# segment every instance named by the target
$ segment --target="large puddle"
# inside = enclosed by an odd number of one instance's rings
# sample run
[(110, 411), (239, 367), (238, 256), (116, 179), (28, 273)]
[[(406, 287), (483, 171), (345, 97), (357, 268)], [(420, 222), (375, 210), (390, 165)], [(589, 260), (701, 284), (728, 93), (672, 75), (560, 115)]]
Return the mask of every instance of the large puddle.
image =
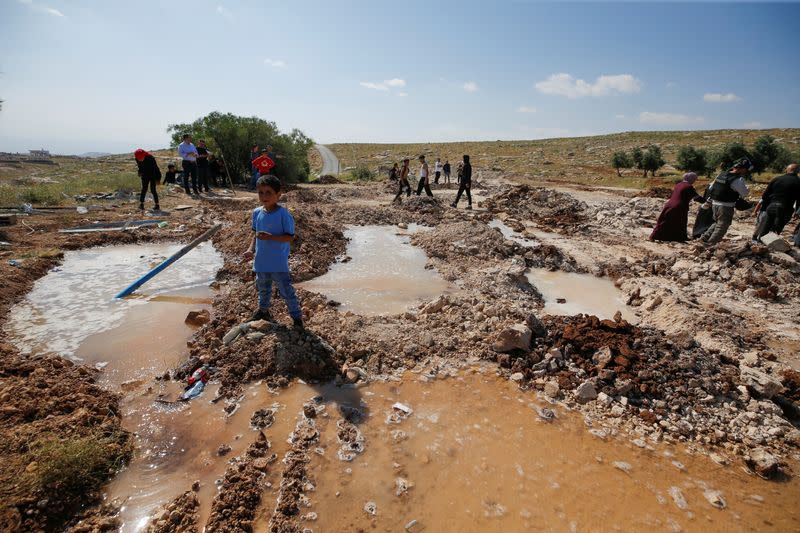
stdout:
[(531, 269), (526, 275), (529, 282), (537, 288), (544, 298), (543, 314), (566, 315), (572, 315), (580, 313), (591, 314), (603, 319), (612, 319), (619, 310), (624, 319), (632, 323), (637, 323), (638, 319), (626, 302), (624, 295), (610, 280), (586, 274), (571, 273), (559, 271), (549, 271), (545, 269)]
[(421, 229), (412, 223), (406, 231), (394, 226), (351, 226), (344, 233), (349, 240), (346, 253), (351, 260), (334, 264), (326, 274), (298, 285), (307, 290), (320, 293), (342, 304), (340, 309), (363, 315), (386, 315), (402, 313), (420, 302), (434, 298), (451, 288), (435, 271), (424, 268), (428, 258), (424, 251), (410, 244), (410, 234)]

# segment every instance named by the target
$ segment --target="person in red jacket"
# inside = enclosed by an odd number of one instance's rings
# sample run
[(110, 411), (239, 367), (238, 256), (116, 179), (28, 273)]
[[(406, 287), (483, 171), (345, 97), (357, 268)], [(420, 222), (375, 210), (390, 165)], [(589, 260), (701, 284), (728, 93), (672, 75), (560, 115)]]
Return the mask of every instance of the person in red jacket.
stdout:
[(140, 148), (135, 151), (134, 154), (138, 169), (138, 173), (141, 179), (142, 187), (140, 195), (140, 209), (144, 211), (144, 202), (148, 187), (149, 187), (154, 199), (154, 211), (160, 211), (159, 200), (156, 189), (156, 184), (159, 183), (162, 177), (161, 172), (154, 157), (144, 150)]

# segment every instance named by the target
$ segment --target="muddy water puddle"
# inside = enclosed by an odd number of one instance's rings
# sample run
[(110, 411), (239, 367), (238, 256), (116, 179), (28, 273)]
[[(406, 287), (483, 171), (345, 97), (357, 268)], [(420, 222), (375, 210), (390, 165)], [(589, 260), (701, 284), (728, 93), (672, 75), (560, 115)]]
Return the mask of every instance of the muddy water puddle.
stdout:
[[(652, 449), (640, 448), (622, 439), (601, 440), (591, 435), (581, 416), (544, 402), (484, 369), (425, 384), (407, 377), (403, 383), (374, 383), (360, 390), (366, 417), (358, 426), (365, 440), (365, 451), (350, 462), (340, 461), (335, 454), (337, 447), (335, 417), (318, 419), (323, 455), (314, 454), (310, 470), (315, 490), (307, 495), (312, 503), (300, 513), (316, 512), (317, 520), (305, 524), (315, 531), (516, 531), (527, 530), (566, 531), (682, 531), (759, 531), (771, 524), (776, 532), (795, 529), (800, 518), (798, 483), (775, 484), (747, 475), (736, 466), (721, 467), (702, 456), (695, 456), (661, 444), (647, 443)], [(728, 507), (723, 510), (712, 507), (703, 492), (720, 490)], [(552, 408), (558, 418), (545, 423), (535, 409)], [(399, 401), (412, 410), (411, 416), (398, 419), (394, 404)], [(687, 501), (681, 510), (671, 494)]]
[(600, 278), (587, 274), (572, 273), (542, 269), (531, 269), (526, 275), (530, 283), (537, 288), (544, 298), (543, 314), (568, 315), (583, 313), (595, 315), (602, 319), (612, 319), (617, 312), (621, 312), (623, 318), (632, 323), (637, 323), (638, 319), (630, 307), (626, 305), (623, 293), (608, 279)]
[[(6, 326), (10, 338), (24, 354), (53, 353), (91, 363), (107, 361), (106, 357), (129, 360), (126, 350), (132, 344), (151, 339), (155, 329), (144, 320), (148, 314), (177, 315), (183, 323), (187, 310), (209, 304), (210, 292), (208, 287), (223, 260), (210, 243), (203, 243), (145, 285), (131, 299), (115, 300), (115, 294), (180, 248), (180, 244), (148, 244), (102, 247), (66, 252), (62, 264), (37, 281), (25, 300), (11, 310)], [(93, 358), (84, 345), (92, 336), (105, 333), (112, 329), (117, 351)], [(165, 330), (161, 332), (167, 337), (176, 337), (185, 342), (184, 332)]]
[(393, 226), (351, 226), (344, 233), (349, 240), (346, 253), (350, 260), (334, 264), (328, 272), (322, 276), (299, 285), (307, 290), (320, 293), (331, 299), (341, 303), (341, 310), (369, 316), (402, 313), (420, 302), (431, 299), (451, 289), (450, 285), (434, 271), (425, 268), (427, 257), (423, 250), (410, 244), (409, 235), (416, 231), (423, 231), (423, 227), (412, 224), (405, 231)]

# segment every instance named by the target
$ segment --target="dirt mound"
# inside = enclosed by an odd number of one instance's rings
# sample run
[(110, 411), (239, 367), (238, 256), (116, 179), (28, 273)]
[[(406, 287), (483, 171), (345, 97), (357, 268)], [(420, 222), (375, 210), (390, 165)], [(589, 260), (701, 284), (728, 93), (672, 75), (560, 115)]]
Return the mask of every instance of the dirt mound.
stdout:
[(199, 502), (195, 490), (191, 490), (185, 492), (176, 498), (155, 515), (153, 519), (146, 529), (146, 533), (169, 533), (196, 532), (199, 530), (197, 526), (197, 514), (199, 510)]
[(329, 174), (327, 175), (322, 175), (317, 178), (308, 182), (311, 184), (339, 184), (344, 183), (334, 176)]
[(519, 185), (511, 187), (496, 195), (486, 200), (483, 204), (489, 211), (494, 213), (505, 212), (517, 218), (534, 220), (541, 226), (551, 228), (570, 228), (583, 224), (587, 219), (586, 215), (587, 205), (567, 194), (553, 190), (525, 185)]
[(659, 186), (655, 186), (650, 188), (641, 195), (653, 198), (667, 199), (670, 198), (673, 189), (668, 187)]

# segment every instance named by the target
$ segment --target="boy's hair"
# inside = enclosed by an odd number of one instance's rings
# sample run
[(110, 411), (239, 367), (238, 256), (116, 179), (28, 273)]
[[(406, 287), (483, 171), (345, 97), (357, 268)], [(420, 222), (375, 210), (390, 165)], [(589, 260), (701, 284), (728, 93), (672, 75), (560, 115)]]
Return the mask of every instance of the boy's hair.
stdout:
[(169, 165), (168, 163), (168, 169), (171, 168), (175, 168), (175, 164), (170, 163)]
[(272, 175), (262, 175), (257, 181), (256, 186), (268, 186), (273, 189), (276, 193), (281, 191), (282, 186), (280, 180), (276, 176)]
[(425, 160), (425, 156), (424, 155), (420, 155), (418, 159), (421, 160)]
[(191, 135), (187, 133), (183, 135), (182, 139), (185, 140), (191, 137)]

